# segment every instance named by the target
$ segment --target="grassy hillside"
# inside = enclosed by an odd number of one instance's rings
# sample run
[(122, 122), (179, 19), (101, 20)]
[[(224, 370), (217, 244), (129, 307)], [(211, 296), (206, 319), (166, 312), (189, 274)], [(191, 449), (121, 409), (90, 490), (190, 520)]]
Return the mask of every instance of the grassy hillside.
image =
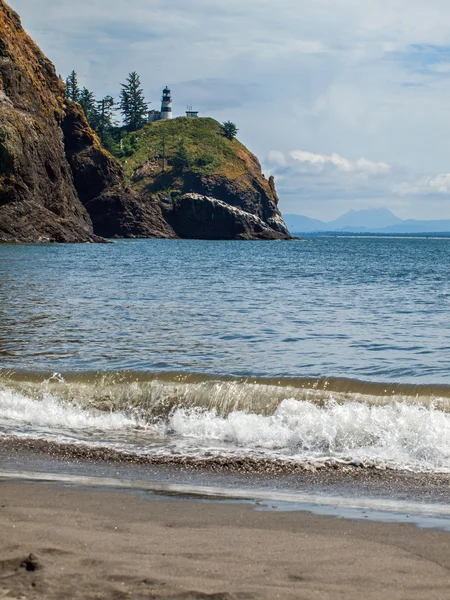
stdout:
[(222, 134), (221, 125), (212, 118), (191, 119), (182, 117), (177, 119), (146, 124), (140, 131), (130, 133), (123, 130), (119, 133), (122, 140), (122, 151), (118, 153), (118, 157), (124, 168), (127, 181), (136, 189), (146, 188), (152, 191), (177, 188), (186, 176), (199, 178), (213, 176), (231, 181), (245, 177), (248, 171), (260, 167), (257, 160), (237, 139), (229, 140)]

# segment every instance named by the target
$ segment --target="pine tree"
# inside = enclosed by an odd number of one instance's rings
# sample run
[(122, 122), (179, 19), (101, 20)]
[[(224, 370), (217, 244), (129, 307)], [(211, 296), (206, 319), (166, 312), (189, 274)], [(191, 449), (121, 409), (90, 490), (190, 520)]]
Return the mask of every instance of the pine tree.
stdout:
[(99, 134), (101, 135), (108, 129), (114, 126), (114, 120), (115, 102), (112, 96), (108, 95), (102, 99), (97, 102), (97, 110), (96, 108), (98, 122), (97, 123), (96, 128)]
[(81, 92), (79, 98), (79, 103), (83, 109), (86, 118), (91, 126), (92, 126), (94, 129), (98, 120), (98, 116), (97, 103), (94, 94), (84, 87)]
[(80, 98), (80, 89), (78, 83), (77, 73), (73, 70), (69, 76), (67, 77), (65, 82), (66, 88), (66, 98), (67, 98), (75, 102), (79, 102)]
[(114, 119), (115, 105), (116, 105), (113, 97), (107, 94), (102, 100), (97, 101), (96, 116), (95, 122), (93, 126), (100, 138), (104, 147), (111, 151), (114, 145), (114, 141), (111, 135), (111, 129), (115, 126)]
[(141, 84), (139, 75), (135, 72), (132, 72), (127, 79), (127, 83), (121, 84), (122, 88), (120, 95), (120, 109), (122, 113), (124, 122), (131, 131), (135, 130), (142, 126), (146, 121), (148, 110), (148, 104), (145, 100), (143, 89), (139, 88)]
[(227, 139), (232, 140), (237, 136), (238, 131), (239, 131), (237, 127), (233, 122), (229, 121), (223, 123), (221, 127), (222, 129), (222, 133)]

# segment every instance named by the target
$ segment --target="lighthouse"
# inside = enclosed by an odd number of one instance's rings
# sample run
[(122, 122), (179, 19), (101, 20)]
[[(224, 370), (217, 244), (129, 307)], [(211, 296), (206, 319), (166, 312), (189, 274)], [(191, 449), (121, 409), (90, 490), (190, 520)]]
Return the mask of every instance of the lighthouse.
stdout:
[(170, 89), (166, 86), (163, 91), (161, 109), (161, 119), (173, 119), (172, 110), (172, 102), (171, 93)]

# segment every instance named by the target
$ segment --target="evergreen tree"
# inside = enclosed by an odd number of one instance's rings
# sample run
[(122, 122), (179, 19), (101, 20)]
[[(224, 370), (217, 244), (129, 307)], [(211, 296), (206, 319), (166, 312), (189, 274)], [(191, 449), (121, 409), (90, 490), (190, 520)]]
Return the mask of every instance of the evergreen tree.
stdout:
[(79, 102), (80, 98), (80, 89), (78, 83), (77, 73), (73, 70), (69, 76), (67, 77), (65, 82), (66, 88), (66, 98), (67, 98), (75, 102)]
[(120, 95), (120, 109), (122, 113), (124, 122), (132, 131), (137, 129), (143, 125), (146, 122), (148, 110), (148, 103), (146, 103), (143, 90), (141, 87), (140, 77), (136, 72), (132, 72), (127, 79), (127, 83), (121, 84), (122, 88)]
[(115, 102), (113, 96), (107, 95), (102, 99), (97, 102), (97, 110), (96, 108), (97, 118), (96, 129), (101, 136), (106, 130), (111, 128), (115, 125), (114, 120)]
[(94, 94), (84, 87), (81, 92), (79, 98), (79, 102), (90, 125), (91, 125), (94, 129), (98, 120), (98, 116), (97, 103)]
[(230, 121), (228, 121), (223, 123), (221, 127), (222, 129), (222, 133), (227, 139), (232, 140), (236, 137), (239, 130), (238, 129), (234, 123)]
[(104, 97), (104, 98), (97, 102), (96, 115), (95, 122), (93, 126), (100, 138), (104, 147), (110, 150), (112, 150), (114, 143), (111, 133), (112, 128), (115, 126), (114, 120), (115, 102), (112, 96), (108, 95)]

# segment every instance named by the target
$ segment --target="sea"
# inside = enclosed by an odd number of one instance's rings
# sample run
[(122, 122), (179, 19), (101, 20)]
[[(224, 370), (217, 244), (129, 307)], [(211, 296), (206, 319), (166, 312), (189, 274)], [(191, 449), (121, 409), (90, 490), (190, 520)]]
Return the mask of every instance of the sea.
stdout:
[(318, 237), (307, 240), (263, 242), (238, 241), (120, 240), (98, 245), (0, 245), (0, 438), (43, 447), (64, 448), (65, 458), (83, 449), (138, 462), (199, 465), (248, 466), (249, 472), (269, 468), (279, 472), (345, 468), (378, 473), (450, 475), (450, 238), (396, 238)]

